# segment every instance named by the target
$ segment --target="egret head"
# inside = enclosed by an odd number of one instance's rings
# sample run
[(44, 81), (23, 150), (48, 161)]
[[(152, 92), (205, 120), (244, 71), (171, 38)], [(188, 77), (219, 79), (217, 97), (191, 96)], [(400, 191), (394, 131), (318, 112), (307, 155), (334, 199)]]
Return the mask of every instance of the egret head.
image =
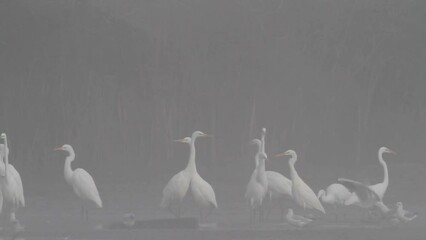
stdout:
[(262, 133), (265, 134), (266, 134), (266, 128), (262, 128)]
[(380, 153), (386, 153), (395, 154), (397, 153), (391, 150), (386, 147), (381, 147), (379, 150)]
[(195, 138), (202, 137), (211, 137), (211, 136), (206, 134), (201, 131), (197, 131), (199, 130), (195, 131), (192, 135), (192, 138), (197, 139)]
[(250, 144), (253, 144), (259, 146), (261, 145), (261, 140), (260, 140), (256, 138), (254, 139), (251, 141), (250, 140)]
[(268, 159), (267, 155), (265, 154), (267, 153), (259, 152), (258, 154), (259, 160), (262, 160), (267, 161)]
[(399, 208), (401, 207), (402, 209), (403, 205), (402, 202), (398, 202), (394, 205)]
[(59, 150), (68, 152), (69, 153), (74, 153), (74, 151), (71, 145), (67, 144), (64, 144), (63, 146), (55, 148), (54, 151), (59, 151)]
[(325, 190), (321, 189), (321, 191), (320, 189), (317, 195), (317, 198), (320, 199), (324, 194), (325, 196)]
[(1, 139), (6, 139), (7, 138), (6, 133), (2, 133), (0, 136)]
[(172, 140), (175, 142), (188, 143), (188, 145), (191, 141), (191, 137), (184, 137), (186, 138), (176, 140)]

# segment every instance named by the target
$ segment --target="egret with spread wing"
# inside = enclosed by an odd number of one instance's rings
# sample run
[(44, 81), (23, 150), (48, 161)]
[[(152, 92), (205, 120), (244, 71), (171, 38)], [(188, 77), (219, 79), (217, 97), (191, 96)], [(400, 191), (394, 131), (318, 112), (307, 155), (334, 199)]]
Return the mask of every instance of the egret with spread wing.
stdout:
[[(384, 180), (380, 183), (373, 185), (368, 186), (378, 195), (381, 201), (383, 200), (384, 194), (385, 194), (389, 184), (389, 179), (388, 168), (387, 164), (383, 159), (383, 154), (385, 153), (396, 154), (395, 152), (385, 147), (381, 147), (378, 152), (378, 156), (379, 162), (382, 165), (384, 173), (383, 179)], [(353, 194), (350, 198), (345, 201), (345, 205), (355, 205), (359, 203), (359, 200), (357, 195)]]

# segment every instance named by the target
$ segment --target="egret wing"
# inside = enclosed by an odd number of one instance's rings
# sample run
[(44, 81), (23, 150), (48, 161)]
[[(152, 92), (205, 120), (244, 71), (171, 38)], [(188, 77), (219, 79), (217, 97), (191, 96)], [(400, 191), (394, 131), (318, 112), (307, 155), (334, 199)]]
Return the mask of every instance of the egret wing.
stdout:
[(8, 174), (12, 177), (15, 182), (17, 186), (18, 200), (22, 207), (25, 207), (25, 202), (23, 186), (21, 177), (19, 173), (16, 169), (12, 164), (9, 164), (8, 167)]
[(380, 201), (380, 197), (372, 190), (367, 186), (360, 182), (348, 179), (343, 178), (339, 178), (338, 181), (347, 188), (352, 191), (356, 193), (358, 197), (361, 201), (371, 201), (369, 200), (376, 201)]
[(102, 202), (98, 192), (98, 190), (94, 181), (92, 177), (86, 170), (79, 168), (74, 171), (73, 176), (73, 187), (76, 194), (81, 198), (86, 199), (92, 201), (100, 208), (102, 208)]
[(166, 185), (164, 189), (163, 190), (163, 195), (162, 200), (160, 206), (164, 208), (168, 206), (172, 200), (177, 200), (181, 201), (184, 197), (186, 194), (188, 190), (190, 181), (188, 177), (183, 170), (173, 176)]

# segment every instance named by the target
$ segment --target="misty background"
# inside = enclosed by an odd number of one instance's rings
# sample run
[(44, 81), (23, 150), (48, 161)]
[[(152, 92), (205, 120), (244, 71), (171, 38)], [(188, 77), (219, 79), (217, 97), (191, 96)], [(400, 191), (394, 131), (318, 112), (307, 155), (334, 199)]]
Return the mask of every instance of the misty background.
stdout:
[(362, 180), (368, 177), (372, 183), (382, 180), (382, 169), (377, 160), (378, 148), (385, 145), (399, 154), (388, 158), (391, 179), (403, 178), (419, 186), (426, 169), (424, 154), (426, 134), (426, 27), (426, 2), (390, 0), (368, 1), (328, 0), (314, 1), (282, 0), (260, 1), (199, 0), (143, 1), (136, 0), (46, 1), (15, 0), (0, 2), (0, 130), (8, 134), (11, 160), (21, 174), (26, 192), (36, 192), (38, 183), (66, 185), (63, 176), (64, 155), (51, 150), (68, 142), (74, 147), (77, 157), (72, 167), (83, 167), (91, 173), (100, 188), (117, 183), (164, 184), (172, 175), (185, 167), (189, 153), (189, 147), (171, 140), (190, 136), (195, 129), (214, 135), (213, 139), (199, 139), (196, 143), (199, 173), (212, 184), (237, 183), (244, 187), (254, 167), (254, 147), (249, 145), (251, 138), (260, 137), (260, 128), (267, 127), (266, 149), (271, 161), (267, 167), (289, 176), (287, 160), (272, 158), (273, 154), (289, 149), (295, 149), (300, 159), (296, 166), (307, 181), (316, 186), (318, 178), (330, 183), (340, 177)]

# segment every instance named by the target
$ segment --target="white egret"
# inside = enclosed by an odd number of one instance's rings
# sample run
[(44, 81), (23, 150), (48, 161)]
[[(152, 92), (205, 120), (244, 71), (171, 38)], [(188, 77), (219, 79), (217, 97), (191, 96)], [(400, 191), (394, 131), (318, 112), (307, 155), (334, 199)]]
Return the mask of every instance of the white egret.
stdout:
[[(317, 197), (324, 203), (332, 204), (336, 212), (338, 205), (343, 206), (345, 205), (345, 201), (350, 198), (352, 194), (346, 187), (341, 184), (337, 183), (333, 183), (326, 188), (326, 190), (320, 189), (317, 195)], [(336, 220), (337, 218), (337, 211), (336, 214)]]
[(0, 136), (0, 137), (4, 142), (4, 161), (5, 159), (4, 166), (4, 173), (1, 173), (1, 180), (0, 184), (1, 190), (3, 197), (6, 202), (11, 204), (10, 217), (10, 222), (20, 224), (15, 215), (17, 208), (21, 207), (25, 207), (25, 203), (24, 192), (21, 177), (19, 173), (12, 164), (9, 163), (8, 154), (9, 156), (7, 136), (4, 132)]
[[(292, 197), (291, 189), (292, 181), (280, 173), (275, 171), (266, 171), (266, 175), (268, 183), (267, 196), (271, 202), (272, 198), (277, 198)], [(262, 128), (261, 141), (261, 150), (266, 156), (265, 148), (265, 144), (266, 128)], [(284, 212), (283, 201), (280, 201), (281, 221), (283, 218)], [(269, 215), (269, 211), (268, 209), (268, 213)]]
[[(389, 184), (389, 180), (388, 169), (386, 162), (383, 159), (383, 153), (387, 153), (396, 154), (395, 152), (385, 147), (381, 147), (378, 152), (378, 157), (379, 161), (383, 168), (384, 172), (383, 182), (368, 186), (379, 196), (379, 197), (382, 202), (384, 195), (385, 194)], [(359, 201), (358, 196), (354, 194), (352, 197), (347, 200), (346, 199), (345, 205), (355, 205), (360, 202)]]
[(250, 209), (250, 223), (254, 223), (255, 219), (257, 214), (260, 222), (261, 222), (263, 217), (262, 206), (263, 200), (267, 192), (267, 188), (268, 184), (267, 179), (265, 172), (265, 161), (267, 158), (266, 154), (261, 151), (261, 142), (259, 139), (255, 139), (250, 143), (258, 145), (258, 151), (255, 156), (256, 163), (256, 167), (252, 174), (249, 182), (246, 189), (245, 197), (248, 201)]
[[(175, 217), (180, 218), (180, 213), (181, 203), (187, 192), (189, 188), (191, 178), (195, 169), (195, 148), (194, 150), (191, 148), (189, 159), (186, 168), (173, 176), (169, 181), (163, 190), (162, 200), (160, 206), (163, 208), (167, 208)], [(175, 140), (173, 141), (186, 143), (191, 144), (191, 137), (187, 137), (179, 140)], [(177, 205), (177, 210), (175, 213), (172, 208), (172, 205)]]
[(288, 213), (286, 215), (286, 219), (288, 223), (294, 226), (299, 227), (299, 228), (304, 226), (312, 221), (312, 219), (306, 218), (302, 216), (294, 214), (293, 209), (289, 208), (288, 211)]
[[(218, 208), (215, 193), (211, 185), (200, 176), (196, 168), (195, 160), (194, 162), (194, 171), (190, 183), (190, 187), (192, 195), (196, 203), (200, 208), (200, 218), (203, 219), (203, 209), (207, 209), (208, 211), (204, 217), (206, 217), (210, 214), (212, 209)], [(194, 152), (194, 158), (195, 156), (195, 141), (198, 137), (209, 136), (200, 131), (195, 131), (192, 135), (192, 140), (190, 146), (192, 152)]]
[(80, 199), (84, 201), (82, 205), (82, 218), (87, 220), (89, 219), (88, 210), (85, 204), (87, 203), (96, 205), (98, 208), (102, 208), (102, 201), (99, 195), (98, 190), (94, 181), (92, 177), (85, 169), (78, 168), (72, 171), (71, 164), (75, 159), (75, 153), (71, 145), (66, 144), (53, 150), (55, 151), (61, 150), (69, 153), (65, 160), (64, 169), (64, 177), (67, 183), (72, 186), (74, 192)]
[(287, 150), (286, 152), (275, 155), (278, 157), (286, 155), (291, 156), (289, 162), (290, 171), (292, 183), (292, 195), (295, 202), (305, 209), (308, 208), (316, 209), (321, 212), (325, 214), (325, 211), (321, 203), (311, 188), (301, 179), (296, 170), (294, 165), (297, 160), (297, 153), (293, 150)]

